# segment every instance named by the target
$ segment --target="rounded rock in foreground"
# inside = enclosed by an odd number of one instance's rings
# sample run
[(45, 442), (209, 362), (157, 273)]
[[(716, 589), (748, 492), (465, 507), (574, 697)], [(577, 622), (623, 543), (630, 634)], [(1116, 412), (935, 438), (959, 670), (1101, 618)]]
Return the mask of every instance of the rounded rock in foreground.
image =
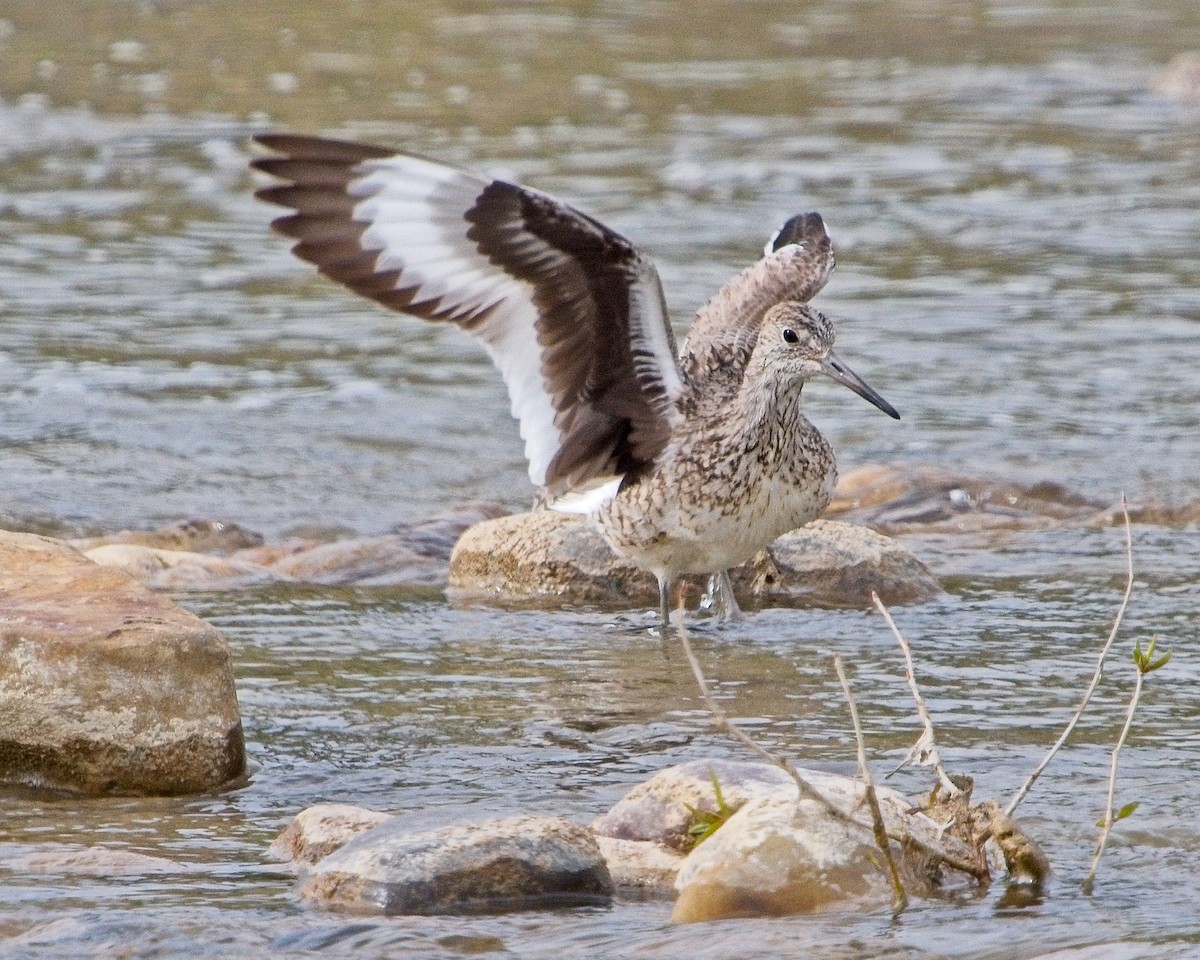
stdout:
[[(543, 510), (486, 521), (467, 529), (456, 546), (450, 560), (449, 587), (452, 596), (462, 600), (483, 599), (515, 604), (538, 604), (561, 598), (577, 603), (619, 603), (656, 605), (659, 593), (654, 576), (615, 555), (589, 518)], [(861, 527), (830, 521), (817, 521), (782, 537), (754, 559), (731, 573), (739, 600), (810, 606), (869, 606), (872, 590), (887, 603), (917, 602), (938, 596), (942, 590), (928, 568), (897, 542)]]
[(300, 896), (326, 907), (360, 913), (431, 914), (499, 911), (607, 903), (613, 894), (613, 881), (593, 835), (583, 827), (559, 818), (522, 816), (461, 826), (454, 826), (413, 834), (401, 816), (381, 824), (315, 864), (301, 887)]
[(780, 916), (812, 912), (837, 904), (866, 900), (887, 903), (891, 885), (879, 865), (879, 854), (868, 831), (833, 817), (818, 801), (798, 798), (795, 789), (750, 801), (686, 859), (675, 882), (679, 894), (671, 919), (680, 923), (749, 916)]
[(183, 794), (213, 790), (245, 772), (245, 749), (228, 645), (215, 629), (168, 600), (156, 596), (124, 572), (92, 563), (66, 544), (33, 535), (0, 532), (0, 780), (88, 793)]

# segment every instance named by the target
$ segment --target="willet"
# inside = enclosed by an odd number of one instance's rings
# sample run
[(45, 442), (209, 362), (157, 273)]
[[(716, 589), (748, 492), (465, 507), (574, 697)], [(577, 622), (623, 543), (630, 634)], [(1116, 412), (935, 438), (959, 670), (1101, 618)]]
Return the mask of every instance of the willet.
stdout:
[(384, 305), (422, 318), (455, 323), (480, 340), (506, 382), (525, 447), (530, 478), (553, 508), (591, 514), (613, 550), (658, 578), (663, 636), (668, 632), (671, 583), (680, 575), (716, 576), (718, 594), (736, 610), (727, 572), (784, 533), (809, 522), (827, 505), (837, 478), (834, 451), (800, 410), (801, 387), (816, 375), (830, 376), (898, 420), (896, 410), (835, 356), (832, 325), (807, 303), (825, 284), (834, 265), (831, 240), (818, 213), (794, 216), (768, 241), (763, 257), (726, 284), (699, 312), (681, 350), (677, 350), (656, 268), (633, 244), (595, 219), (539, 191), (379, 147), (289, 134), (270, 134), (255, 138), (276, 155), (254, 159), (253, 166), (288, 182), (257, 191), (260, 198), (296, 211), (273, 222), (274, 229), (299, 241), (292, 251), (325, 275)]

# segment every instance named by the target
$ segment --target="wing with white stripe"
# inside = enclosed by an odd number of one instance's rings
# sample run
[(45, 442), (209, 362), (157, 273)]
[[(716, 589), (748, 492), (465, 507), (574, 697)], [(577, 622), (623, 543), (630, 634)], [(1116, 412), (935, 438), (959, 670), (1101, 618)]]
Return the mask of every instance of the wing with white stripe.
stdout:
[(391, 308), (427, 319), (454, 322), (480, 339), (504, 377), (525, 443), (532, 481), (553, 494), (601, 477), (621, 475), (651, 462), (663, 448), (678, 416), (674, 405), (683, 390), (659, 280), (652, 263), (629, 242), (600, 223), (545, 194), (502, 181), (487, 179), (425, 159), (360, 144), (289, 135), (267, 135), (256, 138), (278, 155), (253, 160), (253, 166), (289, 182), (257, 192), (261, 198), (296, 210), (274, 222), (275, 229), (298, 240), (293, 251), (331, 278)]

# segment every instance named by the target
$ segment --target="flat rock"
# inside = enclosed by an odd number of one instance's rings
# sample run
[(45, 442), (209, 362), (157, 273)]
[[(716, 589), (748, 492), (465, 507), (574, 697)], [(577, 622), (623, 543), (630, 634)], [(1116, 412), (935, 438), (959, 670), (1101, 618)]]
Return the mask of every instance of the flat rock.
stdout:
[(25, 873), (99, 877), (138, 876), (197, 872), (202, 868), (196, 864), (180, 862), (118, 848), (56, 846), (49, 849), (42, 849), (13, 857), (6, 858), (4, 864), (6, 870)]
[(446, 561), (416, 552), (402, 533), (377, 536), (353, 538), (323, 544), (281, 557), (271, 565), (269, 570), (290, 580), (323, 585), (397, 586), (442, 586), (446, 579)]
[[(623, 603), (656, 605), (659, 591), (652, 575), (615, 556), (589, 518), (543, 510), (486, 521), (468, 529), (459, 540), (450, 559), (449, 588), (455, 598), (499, 600), (514, 603), (541, 603), (566, 598), (576, 603)], [(941, 591), (930, 571), (899, 544), (871, 531), (836, 522), (817, 521), (785, 536), (731, 575), (739, 600), (814, 606), (869, 605), (873, 589), (889, 604), (929, 599)]]
[(150, 531), (125, 530), (97, 537), (73, 539), (69, 544), (84, 553), (98, 547), (114, 544), (128, 544), (162, 549), (222, 555), (238, 550), (261, 546), (265, 540), (260, 534), (248, 530), (233, 522), (193, 518)]
[(586, 828), (559, 818), (522, 816), (414, 833), (401, 816), (374, 827), (315, 864), (302, 883), (300, 896), (325, 907), (361, 913), (410, 914), (435, 914), (543, 908), (551, 906), (607, 903), (613, 894), (613, 881), (593, 835)]
[(154, 594), (122, 570), (97, 565), (63, 543), (32, 535), (0, 532), (0, 776), (1, 780), (89, 793), (183, 794), (213, 790), (245, 772), (245, 750), (228, 645), (216, 630), (191, 613)]
[(282, 575), (263, 566), (239, 559), (185, 551), (165, 549), (125, 543), (114, 543), (93, 548), (84, 552), (87, 558), (102, 566), (119, 568), (152, 589), (171, 590), (224, 590), (241, 589), (283, 579)]
[(841, 478), (825, 516), (841, 518), (886, 533), (963, 532), (998, 529), (1023, 529), (1047, 527), (1089, 517), (1105, 505), (1052, 482), (1023, 484), (992, 478), (967, 475), (933, 467), (897, 464), (863, 466)]
[(391, 819), (392, 815), (348, 804), (328, 803), (311, 806), (299, 813), (271, 844), (271, 852), (281, 859), (304, 865), (313, 864), (337, 850), (356, 837)]

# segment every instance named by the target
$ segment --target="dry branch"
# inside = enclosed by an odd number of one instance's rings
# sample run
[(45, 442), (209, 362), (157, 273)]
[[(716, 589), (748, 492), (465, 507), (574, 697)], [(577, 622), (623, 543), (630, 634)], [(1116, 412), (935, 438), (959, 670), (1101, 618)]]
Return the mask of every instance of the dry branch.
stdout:
[(948, 775), (943, 767), (936, 742), (932, 720), (916, 682), (910, 646), (876, 592), (872, 591), (872, 600), (894, 634), (903, 652), (905, 661), (905, 675), (924, 729), (923, 733), (902, 763), (913, 762), (921, 766), (930, 765), (934, 767), (942, 790), (951, 798), (962, 792)]
[[(815, 800), (837, 818), (866, 830), (872, 830), (872, 825), (863, 821), (836, 805), (805, 780), (791, 763), (785, 758), (771, 753), (733, 724), (712, 696), (702, 669), (693, 651), (681, 611), (676, 623), (680, 641), (703, 700), (717, 728), (732, 737), (768, 762), (783, 769), (795, 783), (801, 796)], [(908, 831), (892, 828), (887, 835), (898, 842), (907, 843), (956, 870), (972, 877), (980, 883), (989, 883), (991, 878), (986, 868), (928, 842)]]
[(834, 666), (848, 705), (856, 741), (857, 756), (867, 801), (872, 815), (874, 837), (877, 845), (881, 851), (893, 886), (893, 915), (897, 915), (904, 911), (908, 904), (908, 899), (892, 853), (884, 819), (878, 801), (873, 780), (867, 760), (864, 741), (858, 715), (856, 703), (844, 671), (840, 656), (834, 655)]
[(1116, 637), (1124, 616), (1132, 591), (1134, 580), (1131, 525), (1126, 498), (1123, 493), (1121, 500), (1126, 539), (1127, 579), (1124, 594), (1107, 639), (1099, 655), (1094, 674), (1076, 711), (1052, 747), (1004, 809), (1004, 813), (1010, 816), (1042, 773), (1053, 757), (1064, 744), (1080, 719), (1100, 681), (1107, 656)]

